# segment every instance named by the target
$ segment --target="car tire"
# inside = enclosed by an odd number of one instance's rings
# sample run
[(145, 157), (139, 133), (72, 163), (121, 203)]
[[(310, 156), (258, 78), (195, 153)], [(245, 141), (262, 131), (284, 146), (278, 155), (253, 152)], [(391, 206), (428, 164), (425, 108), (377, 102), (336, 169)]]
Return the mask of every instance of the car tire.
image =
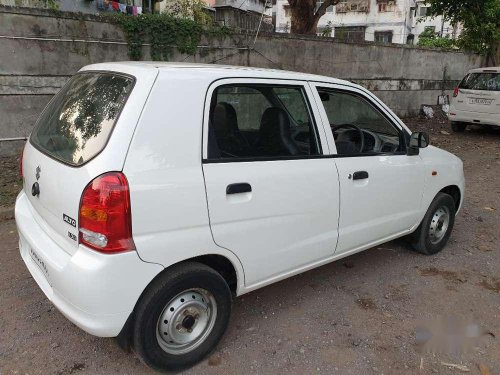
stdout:
[(133, 329), (133, 346), (135, 351), (144, 363), (160, 372), (177, 371), (193, 366), (207, 356), (216, 346), (222, 337), (228, 325), (231, 311), (232, 299), (231, 292), (226, 282), (219, 273), (204, 264), (192, 262), (175, 265), (156, 278), (143, 294), (137, 304)]
[(451, 127), (453, 132), (464, 132), (466, 128), (466, 124), (458, 122), (451, 122)]
[(410, 243), (415, 250), (426, 255), (432, 255), (441, 251), (447, 243), (453, 229), (456, 211), (454, 199), (450, 195), (443, 193), (438, 193), (430, 205), (421, 223), (417, 229), (410, 237)]

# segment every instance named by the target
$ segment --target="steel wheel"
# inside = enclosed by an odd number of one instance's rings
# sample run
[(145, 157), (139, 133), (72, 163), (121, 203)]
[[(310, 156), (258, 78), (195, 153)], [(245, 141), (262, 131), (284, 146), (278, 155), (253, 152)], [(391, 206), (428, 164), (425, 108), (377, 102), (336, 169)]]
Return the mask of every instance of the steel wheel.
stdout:
[(440, 242), (446, 234), (449, 226), (450, 220), (450, 212), (447, 206), (441, 206), (434, 212), (429, 228), (429, 238), (431, 243), (436, 244)]
[(206, 290), (202, 289), (191, 289), (182, 292), (168, 302), (160, 316), (157, 325), (157, 342), (164, 351), (170, 354), (179, 355), (187, 353), (193, 350), (203, 343), (213, 329), (217, 316), (217, 306), (214, 296)]

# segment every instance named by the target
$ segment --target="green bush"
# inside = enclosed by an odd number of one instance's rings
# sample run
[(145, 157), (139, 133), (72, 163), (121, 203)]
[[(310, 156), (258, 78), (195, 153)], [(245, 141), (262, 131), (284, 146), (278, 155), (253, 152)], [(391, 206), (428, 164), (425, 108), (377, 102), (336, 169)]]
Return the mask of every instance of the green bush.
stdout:
[(164, 60), (168, 60), (173, 48), (177, 48), (181, 53), (194, 54), (200, 42), (202, 35), (227, 35), (231, 33), (230, 28), (207, 25), (205, 19), (203, 24), (198, 22), (194, 19), (176, 17), (167, 13), (160, 14), (144, 14), (134, 17), (122, 14), (115, 14), (111, 15), (113, 21), (122, 28), (126, 36), (129, 48), (129, 56), (131, 60), (140, 60), (142, 57), (142, 45), (149, 42), (151, 46), (150, 53), (151, 59), (155, 61)]
[(423, 32), (419, 35), (418, 46), (430, 47), (443, 49), (448, 50), (457, 49), (456, 41), (452, 39), (445, 37), (441, 37), (432, 30), (428, 29)]

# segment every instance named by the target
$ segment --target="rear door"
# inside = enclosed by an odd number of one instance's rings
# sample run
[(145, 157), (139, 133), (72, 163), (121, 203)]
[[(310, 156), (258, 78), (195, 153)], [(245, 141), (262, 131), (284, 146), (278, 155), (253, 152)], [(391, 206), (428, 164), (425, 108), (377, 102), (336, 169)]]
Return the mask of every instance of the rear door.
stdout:
[(157, 73), (153, 71), (146, 72), (138, 79), (127, 73), (95, 71), (87, 71), (76, 74), (51, 101), (40, 117), (25, 148), (23, 159), (24, 190), (31, 204), (34, 218), (45, 232), (68, 253), (73, 254), (78, 246), (78, 212), (81, 194), (86, 185), (97, 176), (108, 171), (122, 170), (126, 151), (145, 100)]
[(211, 229), (216, 243), (236, 254), (244, 266), (246, 286), (251, 288), (277, 279), (302, 268), (306, 268), (333, 255), (336, 246), (339, 208), (339, 188), (336, 168), (333, 160), (322, 157), (329, 152), (324, 131), (316, 125), (317, 111), (310, 103), (310, 88), (303, 82), (250, 79), (220, 80), (209, 88), (206, 105), (204, 131), (204, 155), (203, 166), (207, 195)]
[(481, 113), (496, 114), (500, 115), (500, 71), (493, 69), (486, 69), (482, 71), (469, 73), (460, 84), (457, 96), (454, 100), (455, 107), (457, 110)]

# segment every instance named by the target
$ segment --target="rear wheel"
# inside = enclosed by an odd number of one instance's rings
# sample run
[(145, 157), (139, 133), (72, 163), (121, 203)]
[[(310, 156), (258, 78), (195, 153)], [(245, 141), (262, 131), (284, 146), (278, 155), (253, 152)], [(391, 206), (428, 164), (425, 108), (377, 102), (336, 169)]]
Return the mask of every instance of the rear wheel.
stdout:
[(466, 124), (465, 123), (455, 122), (451, 122), (451, 127), (454, 132), (464, 132), (466, 128)]
[(432, 202), (424, 218), (418, 228), (410, 237), (410, 242), (415, 250), (427, 255), (432, 255), (441, 251), (447, 243), (452, 231), (456, 212), (454, 199), (449, 195), (444, 193), (438, 193)]
[(231, 293), (227, 284), (221, 275), (208, 266), (194, 262), (181, 264), (172, 268), (155, 280), (138, 302), (133, 333), (134, 349), (143, 361), (149, 366), (160, 371), (175, 371), (184, 369), (193, 365), (200, 361), (215, 348), (227, 328), (231, 309)]

